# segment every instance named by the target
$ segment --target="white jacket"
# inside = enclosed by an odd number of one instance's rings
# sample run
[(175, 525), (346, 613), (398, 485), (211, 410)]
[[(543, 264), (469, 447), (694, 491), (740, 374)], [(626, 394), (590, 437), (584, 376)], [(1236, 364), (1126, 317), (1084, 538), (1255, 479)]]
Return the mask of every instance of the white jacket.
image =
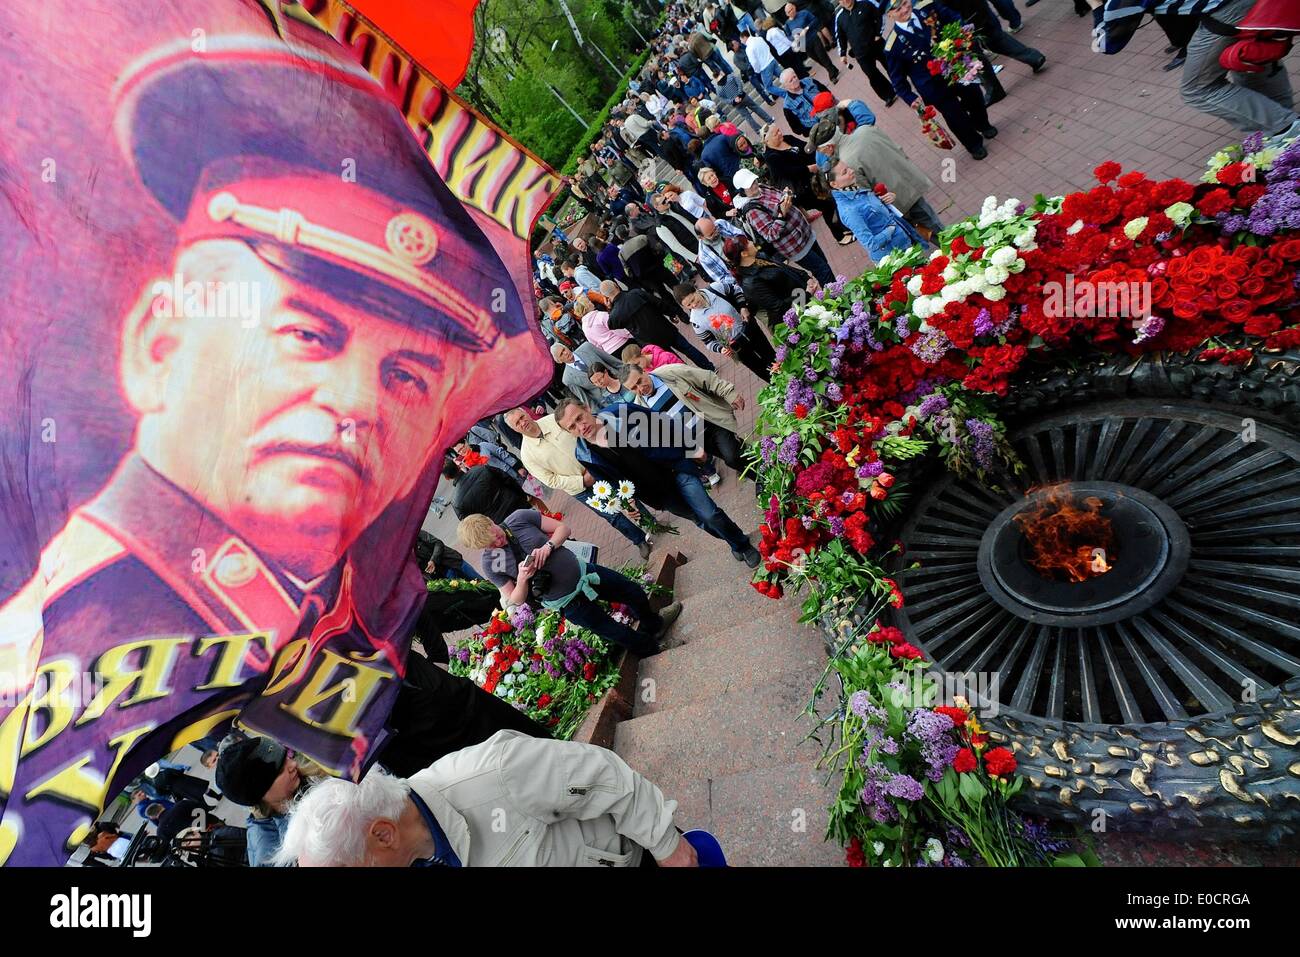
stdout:
[(485, 742), (450, 754), (408, 779), (408, 784), (428, 805), (464, 866), (638, 866), (645, 848), (659, 861), (673, 854), (681, 837), (672, 822), (676, 804), (610, 750), (592, 745), (535, 738), (512, 731), (501, 731)]

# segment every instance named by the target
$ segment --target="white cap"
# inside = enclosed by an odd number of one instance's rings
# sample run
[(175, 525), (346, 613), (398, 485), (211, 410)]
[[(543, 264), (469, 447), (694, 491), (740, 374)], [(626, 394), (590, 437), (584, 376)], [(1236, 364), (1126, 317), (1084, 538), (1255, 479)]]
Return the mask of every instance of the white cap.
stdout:
[(748, 189), (758, 178), (756, 174), (749, 170), (742, 168), (735, 173), (733, 179), (733, 184), (736, 189), (741, 190)]

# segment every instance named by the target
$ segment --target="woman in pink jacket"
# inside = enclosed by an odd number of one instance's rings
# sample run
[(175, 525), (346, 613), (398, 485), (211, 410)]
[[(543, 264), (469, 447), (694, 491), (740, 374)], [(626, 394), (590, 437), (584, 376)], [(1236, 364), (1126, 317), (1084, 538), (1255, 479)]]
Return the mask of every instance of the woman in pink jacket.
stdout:
[(617, 356), (622, 348), (633, 339), (629, 331), (621, 329), (611, 330), (608, 325), (609, 315), (607, 311), (597, 310), (592, 302), (584, 295), (575, 300), (573, 312), (580, 320), (583, 333), (587, 340), (600, 349), (612, 356)]

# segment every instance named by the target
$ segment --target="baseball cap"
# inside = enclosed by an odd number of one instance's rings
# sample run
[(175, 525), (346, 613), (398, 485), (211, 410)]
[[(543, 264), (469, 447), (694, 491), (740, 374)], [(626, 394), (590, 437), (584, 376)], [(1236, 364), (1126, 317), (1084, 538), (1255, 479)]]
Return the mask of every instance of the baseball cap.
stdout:
[(808, 153), (813, 153), (822, 145), (831, 140), (837, 129), (837, 117), (833, 113), (820, 119), (809, 132), (805, 149)]
[(816, 115), (832, 108), (836, 102), (833, 94), (828, 91), (823, 91), (814, 98), (812, 106), (812, 115)]
[(239, 805), (253, 806), (261, 802), (274, 783), (285, 763), (288, 753), (284, 747), (270, 738), (251, 737), (231, 744), (221, 751), (215, 776), (216, 787), (227, 797)]
[(733, 179), (733, 186), (739, 190), (744, 190), (749, 188), (758, 178), (756, 174), (749, 170), (742, 168), (735, 173)]

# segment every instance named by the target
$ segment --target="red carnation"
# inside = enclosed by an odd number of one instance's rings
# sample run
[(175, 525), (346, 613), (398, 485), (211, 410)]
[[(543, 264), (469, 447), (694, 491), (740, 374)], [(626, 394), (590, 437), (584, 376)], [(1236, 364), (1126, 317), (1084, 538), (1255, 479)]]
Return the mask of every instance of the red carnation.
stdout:
[(951, 252), (955, 255), (959, 255), (970, 252), (971, 248), (963, 236), (959, 235), (951, 241)]
[(1232, 195), (1226, 189), (1220, 188), (1210, 191), (1196, 203), (1196, 209), (1204, 215), (1209, 217), (1213, 217), (1225, 212), (1233, 206)]
[(1122, 171), (1122, 167), (1119, 163), (1112, 161), (1107, 161), (1096, 167), (1093, 172), (1098, 181), (1104, 184), (1116, 179)]
[(1016, 759), (1006, 747), (998, 747), (990, 750), (984, 755), (985, 770), (993, 777), (1004, 777), (1013, 773), (1017, 767)]
[(968, 718), (967, 712), (960, 708), (953, 706), (938, 706), (933, 709), (936, 713), (948, 716), (953, 723), (954, 727), (960, 728), (965, 724)]
[(956, 772), (961, 773), (968, 773), (977, 769), (977, 759), (975, 754), (970, 748), (965, 748), (958, 752), (953, 761), (953, 767)]
[(895, 658), (910, 660), (919, 660), (924, 658), (924, 653), (919, 649), (909, 643), (902, 643), (890, 646), (890, 655)]
[(874, 643), (900, 645), (906, 643), (905, 638), (900, 629), (894, 626), (885, 626), (878, 628), (867, 635), (867, 641)]
[(1216, 178), (1219, 183), (1230, 186), (1240, 184), (1245, 181), (1245, 174), (1246, 164), (1239, 161), (1226, 165), (1217, 172)]
[(584, 664), (583, 669), (583, 676), (585, 680), (590, 681), (595, 679), (597, 672), (595, 664), (589, 661)]
[(862, 842), (857, 836), (851, 839), (849, 846), (846, 851), (846, 862), (849, 867), (862, 867), (866, 866), (866, 860)]
[(808, 414), (808, 410), (806, 406), (802, 404), (796, 404), (794, 408), (794, 414), (797, 419), (806, 419)]
[(549, 694), (542, 694), (537, 701), (537, 708), (545, 708), (551, 703), (552, 699)]

